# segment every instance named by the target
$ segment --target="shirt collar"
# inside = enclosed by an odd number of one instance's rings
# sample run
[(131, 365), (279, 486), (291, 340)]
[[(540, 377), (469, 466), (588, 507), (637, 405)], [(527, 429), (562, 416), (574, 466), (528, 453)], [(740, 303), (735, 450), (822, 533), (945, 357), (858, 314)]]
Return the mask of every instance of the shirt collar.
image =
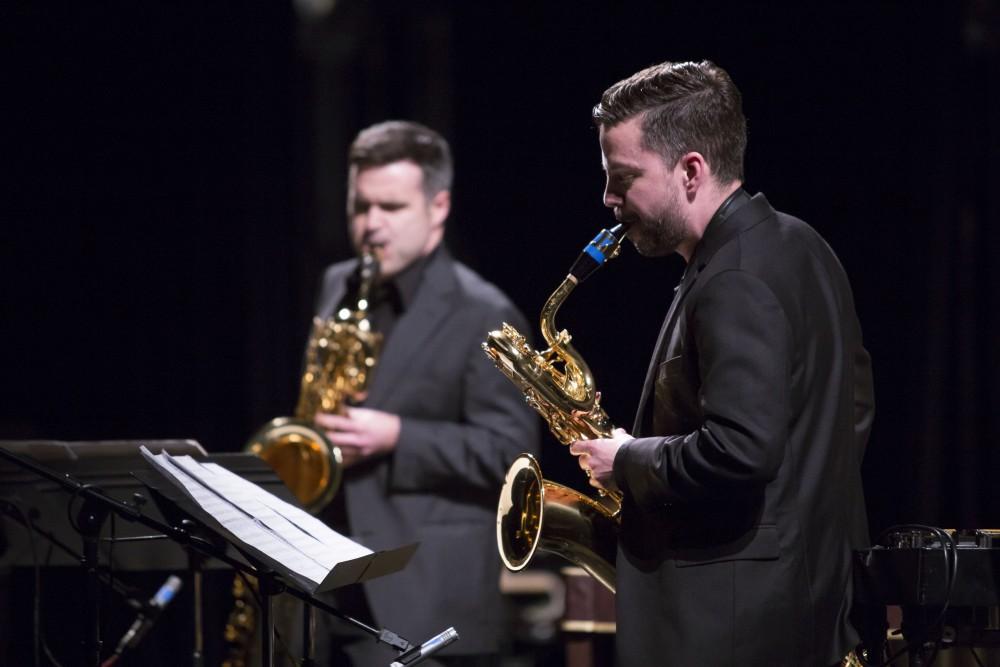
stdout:
[(427, 266), (436, 256), (442, 252), (441, 248), (443, 244), (438, 244), (430, 253), (417, 259), (388, 281), (394, 285), (400, 300), (400, 304), (404, 310), (408, 309), (413, 302), (415, 298)]
[(751, 196), (740, 186), (722, 202), (710, 220), (701, 239), (696, 247), (688, 267), (695, 265), (699, 272), (702, 266), (729, 237), (731, 232), (736, 230), (725, 224), (727, 220), (733, 217), (735, 213), (751, 202)]

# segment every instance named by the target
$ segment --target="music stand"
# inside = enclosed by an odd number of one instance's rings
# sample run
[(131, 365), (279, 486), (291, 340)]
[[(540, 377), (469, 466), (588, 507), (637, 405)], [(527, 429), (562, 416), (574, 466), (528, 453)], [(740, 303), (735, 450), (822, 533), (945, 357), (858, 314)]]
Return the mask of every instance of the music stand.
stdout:
[[(52, 580), (65, 582), (83, 561), (75, 519), (67, 511), (66, 490), (63, 485), (0, 457), (0, 565), (0, 569), (38, 567), (32, 543), (32, 535), (43, 537), (52, 548), (44, 564)], [(137, 522), (125, 521), (112, 526), (112, 538), (105, 536), (96, 540), (99, 561), (108, 564), (97, 573), (101, 583), (112, 588), (133, 613), (144, 608), (146, 598), (109, 573), (128, 573), (132, 578), (145, 577), (147, 573), (188, 571), (190, 583), (193, 633), (193, 665), (200, 667), (204, 653), (203, 572), (230, 570), (226, 563), (175, 543), (162, 534), (152, 535), (147, 527)], [(158, 504), (142, 504), (150, 494), (147, 486), (131, 473), (137, 469), (145, 469), (147, 465), (139, 453), (140, 442), (133, 440), (64, 441), (50, 440), (0, 440), (0, 447), (43, 464), (54, 472), (71, 476), (82, 485), (95, 487), (118, 501), (133, 505), (148, 517), (177, 526), (179, 521), (167, 521)], [(216, 462), (287, 501), (295, 499), (269, 465), (258, 457), (243, 453), (221, 453), (208, 455), (197, 441), (184, 439), (141, 440), (157, 450)], [(200, 537), (212, 539), (206, 530)]]
[[(226, 563), (236, 569), (257, 577), (265, 600), (262, 610), (264, 630), (262, 634), (262, 656), (266, 667), (273, 663), (273, 620), (270, 615), (270, 596), (283, 591), (312, 606), (351, 623), (400, 652), (397, 664), (415, 664), (458, 637), (452, 628), (422, 644), (415, 645), (386, 629), (376, 630), (313, 597), (314, 593), (384, 575), (402, 568), (416, 547), (412, 545), (339, 562), (318, 582), (304, 577), (303, 572), (289, 567), (259, 543), (248, 543), (234, 532), (233, 525), (226, 524), (192, 499), (161, 467), (153, 466), (160, 476), (158, 480), (151, 479), (148, 473), (138, 473), (155, 493), (161, 508), (171, 503), (177, 507), (177, 511), (222, 538), (246, 558), (246, 562), (227, 554), (225, 549), (193, 534), (189, 524), (171, 525), (151, 518), (135, 506), (115, 499), (91, 485), (82, 484), (70, 475), (61, 475), (31, 459), (0, 448), (0, 457), (60, 486), (74, 498), (83, 498), (83, 505), (77, 522), (84, 539), (84, 564), (88, 574), (88, 603), (92, 609), (90, 629), (85, 645), (86, 653), (95, 666), (100, 662), (99, 592), (97, 539), (104, 519), (112, 512), (129, 521), (138, 522), (168, 537), (179, 544)], [(152, 464), (154, 457), (146, 457)]]

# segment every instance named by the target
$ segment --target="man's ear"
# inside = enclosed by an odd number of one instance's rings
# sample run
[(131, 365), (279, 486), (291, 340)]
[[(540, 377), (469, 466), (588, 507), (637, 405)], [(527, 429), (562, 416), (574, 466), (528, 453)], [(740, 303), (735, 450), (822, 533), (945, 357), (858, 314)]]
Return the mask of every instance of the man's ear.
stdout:
[(441, 190), (431, 198), (429, 206), (432, 222), (435, 227), (443, 225), (450, 212), (451, 200), (450, 191), (446, 190)]
[(681, 183), (686, 191), (693, 194), (700, 188), (704, 186), (710, 176), (710, 170), (706, 161), (703, 155), (696, 151), (692, 151), (683, 155), (678, 162), (678, 168), (682, 177)]

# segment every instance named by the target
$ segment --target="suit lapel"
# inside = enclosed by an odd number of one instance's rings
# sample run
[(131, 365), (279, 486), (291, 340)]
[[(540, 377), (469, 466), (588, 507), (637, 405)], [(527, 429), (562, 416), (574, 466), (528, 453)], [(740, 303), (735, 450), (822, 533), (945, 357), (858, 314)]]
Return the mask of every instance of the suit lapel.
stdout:
[(427, 339), (439, 328), (441, 323), (454, 308), (454, 294), (457, 289), (457, 280), (454, 273), (452, 261), (445, 250), (441, 248), (426, 267), (413, 302), (394, 325), (391, 339), (387, 341), (373, 376), (365, 406), (378, 408), (384, 406), (391, 398), (398, 382), (417, 358)]
[(774, 212), (763, 195), (759, 194), (752, 198), (741, 189), (722, 205), (707, 227), (703, 238), (696, 248), (692, 259), (685, 272), (663, 324), (647, 371), (633, 428), (633, 435), (646, 434), (649, 429), (650, 404), (654, 398), (653, 391), (657, 370), (665, 352), (676, 350), (678, 344), (674, 341), (678, 320), (682, 311), (680, 306), (718, 249), (739, 233), (747, 229)]
[(352, 260), (350, 264), (344, 267), (340, 273), (325, 278), (326, 282), (317, 311), (317, 316), (323, 319), (328, 319), (332, 317), (335, 310), (342, 300), (346, 292), (347, 286), (347, 277), (353, 274), (357, 265), (357, 260)]
[(657, 369), (664, 351), (664, 347), (671, 338), (676, 326), (676, 319), (681, 303), (695, 281), (696, 276), (689, 281), (687, 276), (695, 272), (686, 271), (675, 291), (675, 295), (661, 328), (646, 375), (632, 432), (633, 435), (638, 436), (646, 432), (646, 419)]

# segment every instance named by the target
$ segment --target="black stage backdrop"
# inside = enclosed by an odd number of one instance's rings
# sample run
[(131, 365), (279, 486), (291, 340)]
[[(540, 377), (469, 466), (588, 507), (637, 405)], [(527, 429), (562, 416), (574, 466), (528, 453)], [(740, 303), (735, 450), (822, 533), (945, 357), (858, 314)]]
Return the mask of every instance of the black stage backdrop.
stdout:
[[(711, 59), (728, 69), (743, 92), (750, 132), (746, 187), (814, 225), (836, 249), (851, 278), (875, 370), (878, 410), (864, 471), (873, 533), (900, 521), (983, 528), (1000, 524), (996, 479), (1000, 465), (1000, 347), (997, 343), (1000, 285), (997, 188), (1000, 183), (1000, 4), (995, 0), (919, 3), (750, 3), (692, 7), (690, 3), (476, 3), (302, 0), (296, 3), (73, 3), (9, 2), (0, 11), (3, 98), (0, 263), (2, 270), (0, 439), (195, 438), (211, 451), (237, 451), (258, 424), (292, 410), (302, 349), (321, 268), (348, 254), (344, 225), (344, 151), (357, 129), (386, 118), (411, 117), (439, 128), (453, 143), (457, 164), (455, 205), (447, 236), (455, 254), (505, 289), (532, 320), (583, 244), (612, 218), (601, 206), (602, 172), (589, 110), (606, 86), (646, 65), (669, 59)], [(575, 292), (558, 317), (592, 367), (612, 419), (629, 426), (653, 341), (682, 268), (680, 260), (644, 261), (628, 246), (619, 259)], [(552, 479), (582, 487), (568, 454), (549, 440), (542, 467)]]

